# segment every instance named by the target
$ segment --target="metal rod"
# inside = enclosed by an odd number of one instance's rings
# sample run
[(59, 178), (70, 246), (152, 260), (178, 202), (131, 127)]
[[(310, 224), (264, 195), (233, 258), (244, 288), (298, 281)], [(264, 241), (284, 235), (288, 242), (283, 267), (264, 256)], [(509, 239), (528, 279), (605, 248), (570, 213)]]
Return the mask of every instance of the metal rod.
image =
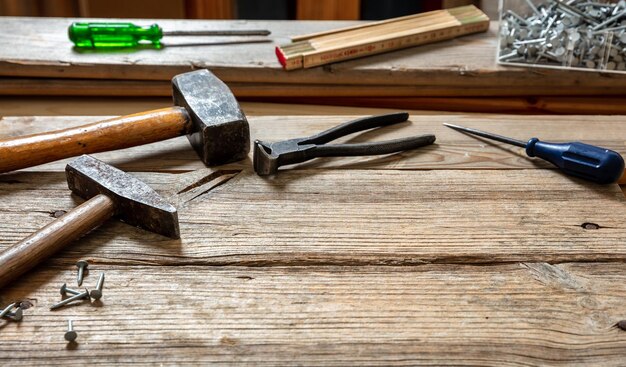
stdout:
[(462, 132), (483, 137), (505, 143), (525, 148), (527, 144), (523, 141), (506, 137), (499, 135), (486, 132), (479, 130), (446, 123), (443, 124), (443, 125)]
[(165, 36), (266, 36), (272, 33), (268, 30), (193, 30), (191, 31), (164, 31), (163, 34)]
[(178, 43), (162, 42), (162, 46), (170, 48), (173, 47), (185, 47), (208, 46), (216, 46), (223, 45), (240, 44), (263, 43), (271, 42), (271, 39), (258, 39), (250, 38), (252, 39), (230, 40), (207, 42)]

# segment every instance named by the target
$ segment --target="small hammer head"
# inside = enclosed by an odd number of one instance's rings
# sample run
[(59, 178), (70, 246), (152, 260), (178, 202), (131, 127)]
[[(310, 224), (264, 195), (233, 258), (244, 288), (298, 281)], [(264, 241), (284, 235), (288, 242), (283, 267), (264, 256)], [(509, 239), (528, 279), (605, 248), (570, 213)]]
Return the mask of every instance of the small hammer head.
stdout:
[(66, 165), (66, 173), (69, 189), (77, 195), (85, 199), (89, 199), (99, 194), (103, 194), (112, 199), (116, 204), (116, 214), (125, 222), (131, 225), (140, 227), (175, 239), (180, 237), (178, 218), (176, 208), (167, 202), (144, 182), (118, 169), (87, 155), (83, 155)]
[(185, 108), (190, 115), (194, 128), (192, 133), (187, 136), (191, 144), (206, 165), (217, 165), (240, 160), (247, 157), (250, 147), (249, 125), (245, 116), (234, 96), (228, 87), (219, 79), (207, 70), (205, 69), (178, 75), (172, 79), (174, 104)]

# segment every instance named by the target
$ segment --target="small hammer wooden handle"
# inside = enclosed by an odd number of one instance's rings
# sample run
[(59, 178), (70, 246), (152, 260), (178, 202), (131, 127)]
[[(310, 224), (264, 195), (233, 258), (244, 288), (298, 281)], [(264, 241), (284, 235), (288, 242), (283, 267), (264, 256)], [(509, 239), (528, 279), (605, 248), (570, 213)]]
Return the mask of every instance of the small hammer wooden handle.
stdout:
[(78, 206), (52, 222), (35, 233), (0, 253), (0, 290), (15, 279), (74, 240), (84, 235), (100, 225), (112, 216), (115, 212), (115, 204), (112, 199), (104, 195), (100, 194)]
[(190, 133), (192, 128), (191, 120), (187, 111), (182, 107), (171, 107), (111, 119), (73, 128), (19, 137), (10, 139), (0, 140), (0, 173), (7, 172), (50, 162), (79, 155), (126, 148), (168, 139)]

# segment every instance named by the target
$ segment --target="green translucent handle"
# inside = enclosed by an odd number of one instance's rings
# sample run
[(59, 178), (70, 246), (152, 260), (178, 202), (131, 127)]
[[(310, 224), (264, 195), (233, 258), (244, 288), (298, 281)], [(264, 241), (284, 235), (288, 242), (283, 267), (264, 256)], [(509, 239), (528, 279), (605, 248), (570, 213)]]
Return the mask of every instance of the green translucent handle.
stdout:
[(131, 23), (107, 22), (98, 23), (78, 22), (70, 25), (68, 32), (70, 40), (74, 43), (77, 48), (110, 48), (137, 47), (142, 41), (152, 43), (155, 48), (162, 48), (161, 39), (163, 35), (162, 29), (156, 24), (143, 27)]

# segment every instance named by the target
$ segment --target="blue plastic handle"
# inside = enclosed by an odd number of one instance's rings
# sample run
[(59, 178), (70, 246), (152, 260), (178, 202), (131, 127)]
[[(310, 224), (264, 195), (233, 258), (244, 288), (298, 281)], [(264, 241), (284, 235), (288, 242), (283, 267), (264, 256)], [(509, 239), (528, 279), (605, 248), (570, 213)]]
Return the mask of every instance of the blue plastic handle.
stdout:
[(564, 143), (558, 143), (542, 142), (536, 138), (531, 138), (526, 145), (526, 153), (531, 157), (537, 157), (545, 159), (561, 169), (567, 174), (602, 184), (607, 184), (617, 182), (624, 172), (624, 160), (620, 154), (611, 150), (578, 142)]

